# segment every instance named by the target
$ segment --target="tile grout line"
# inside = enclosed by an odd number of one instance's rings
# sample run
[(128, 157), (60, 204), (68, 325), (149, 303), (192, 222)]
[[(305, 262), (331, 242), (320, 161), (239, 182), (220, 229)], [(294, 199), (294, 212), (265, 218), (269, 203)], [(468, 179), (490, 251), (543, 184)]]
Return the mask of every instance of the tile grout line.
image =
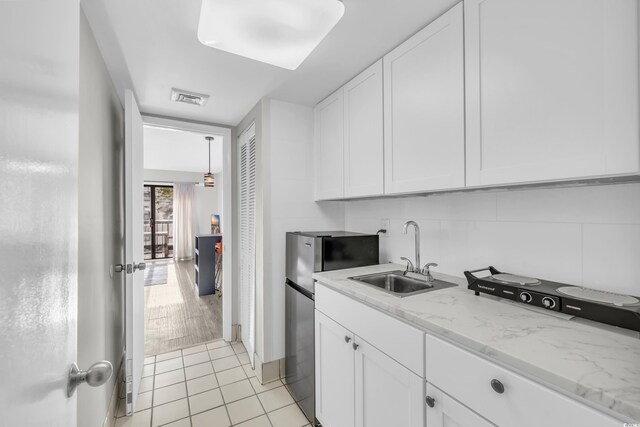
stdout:
[(188, 417), (190, 426), (193, 427), (193, 425), (191, 417), (191, 412), (189, 395), (187, 387), (186, 371), (186, 367), (184, 365), (184, 354), (182, 349), (181, 349), (183, 370), (184, 380), (184, 387), (186, 396), (188, 411)]

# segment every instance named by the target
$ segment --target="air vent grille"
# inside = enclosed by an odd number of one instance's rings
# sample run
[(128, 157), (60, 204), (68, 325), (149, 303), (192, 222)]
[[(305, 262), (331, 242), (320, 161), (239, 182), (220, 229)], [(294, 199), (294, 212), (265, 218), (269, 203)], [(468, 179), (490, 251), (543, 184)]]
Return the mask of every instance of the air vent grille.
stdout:
[(171, 100), (175, 102), (179, 102), (194, 105), (202, 106), (208, 101), (209, 95), (202, 94), (173, 88), (171, 92)]

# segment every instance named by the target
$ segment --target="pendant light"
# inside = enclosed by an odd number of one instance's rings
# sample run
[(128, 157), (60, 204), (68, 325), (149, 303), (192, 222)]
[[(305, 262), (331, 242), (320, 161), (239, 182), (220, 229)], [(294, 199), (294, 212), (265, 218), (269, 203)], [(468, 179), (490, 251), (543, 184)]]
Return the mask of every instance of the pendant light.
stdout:
[(209, 163), (208, 173), (204, 174), (204, 186), (213, 188), (215, 185), (214, 176), (211, 172), (210, 170), (211, 156), (211, 142), (214, 138), (210, 136), (205, 137), (205, 138), (208, 142), (209, 146), (208, 165)]

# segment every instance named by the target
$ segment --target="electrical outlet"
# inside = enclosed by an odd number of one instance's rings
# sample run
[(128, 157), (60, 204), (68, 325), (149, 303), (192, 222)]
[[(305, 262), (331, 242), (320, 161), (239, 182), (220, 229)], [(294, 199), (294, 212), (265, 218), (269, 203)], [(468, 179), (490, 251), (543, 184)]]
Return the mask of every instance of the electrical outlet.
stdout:
[(390, 223), (390, 219), (382, 219), (380, 223), (380, 229), (382, 229), (386, 230), (386, 233), (380, 233), (380, 236), (383, 237), (389, 237), (391, 234)]

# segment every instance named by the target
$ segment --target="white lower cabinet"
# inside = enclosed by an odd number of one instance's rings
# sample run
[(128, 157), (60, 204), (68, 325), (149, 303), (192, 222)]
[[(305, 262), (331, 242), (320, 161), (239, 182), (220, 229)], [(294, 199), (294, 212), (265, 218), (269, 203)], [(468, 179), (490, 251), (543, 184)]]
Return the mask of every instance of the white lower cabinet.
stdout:
[(436, 387), (429, 383), (426, 383), (426, 401), (427, 405), (426, 422), (426, 427), (491, 427), (495, 425), (489, 422)]
[(324, 427), (348, 426), (369, 427), (386, 427), (391, 426), (424, 427), (424, 380), (338, 323), (316, 310), (315, 314), (316, 346), (316, 416)]

